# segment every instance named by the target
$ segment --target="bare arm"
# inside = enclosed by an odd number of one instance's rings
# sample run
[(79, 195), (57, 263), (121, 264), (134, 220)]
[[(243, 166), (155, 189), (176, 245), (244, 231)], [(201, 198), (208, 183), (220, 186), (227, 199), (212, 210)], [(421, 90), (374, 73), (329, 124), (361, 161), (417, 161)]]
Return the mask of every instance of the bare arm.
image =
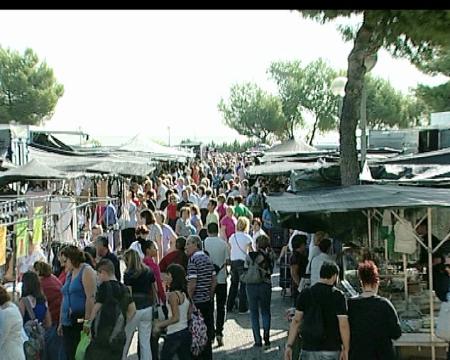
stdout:
[(162, 238), (161, 234), (158, 234), (156, 237), (156, 241), (158, 248), (159, 251), (157, 253), (157, 262), (158, 264), (162, 257)]
[(297, 338), (303, 316), (303, 312), (296, 310), (295, 315), (292, 321), (290, 326), (288, 338), (286, 344), (286, 348), (284, 358), (286, 360), (292, 360), (292, 347), (294, 343), (296, 338)]
[(84, 319), (90, 319), (92, 313), (94, 308), (95, 302), (96, 286), (97, 286), (96, 282), (96, 278), (95, 271), (91, 267), (87, 267), (83, 273), (82, 282), (85, 292), (86, 296), (85, 309), (85, 314)]
[(212, 300), (214, 299), (215, 287), (216, 289), (217, 283), (217, 279), (215, 274), (212, 275), (211, 286), (211, 291), (210, 295)]
[(220, 234), (223, 239), (228, 240), (227, 236), (226, 235), (226, 229), (225, 225), (221, 225), (220, 230)]
[(169, 319), (162, 321), (157, 322), (157, 326), (161, 328), (165, 328), (170, 325), (174, 324), (178, 322), (180, 317), (179, 310), (178, 297), (175, 292), (170, 292), (169, 295), (168, 301), (171, 308), (172, 315)]
[(299, 267), (296, 263), (296, 265), (291, 265), (290, 268), (292, 279), (297, 286), (298, 287), (300, 281), (299, 272)]
[(350, 330), (348, 318), (347, 316), (338, 316), (339, 328), (340, 333), (343, 345), (342, 346), (341, 360), (347, 360), (350, 344), (349, 346), (350, 338)]
[(18, 305), (21, 314), (23, 319), (23, 317), (24, 317), (26, 309), (24, 302), (25, 301), (21, 298), (19, 301), (19, 307)]
[(126, 317), (127, 317), (127, 322), (129, 322), (131, 318), (132, 319), (136, 312), (136, 307), (134, 302), (132, 302), (128, 305)]
[(188, 282), (188, 288), (187, 288), (190, 299), (193, 299), (196, 287), (196, 280), (195, 278), (193, 279), (189, 279)]
[(93, 321), (94, 320), (96, 315), (100, 309), (101, 309), (102, 305), (101, 303), (95, 303), (93, 307), (92, 311), (90, 315), (87, 319), (91, 321)]

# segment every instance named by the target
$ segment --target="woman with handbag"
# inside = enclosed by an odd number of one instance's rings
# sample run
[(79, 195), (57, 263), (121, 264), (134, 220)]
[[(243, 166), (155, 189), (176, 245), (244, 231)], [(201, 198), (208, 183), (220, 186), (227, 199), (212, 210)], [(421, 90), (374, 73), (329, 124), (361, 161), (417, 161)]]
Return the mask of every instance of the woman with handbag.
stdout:
[(245, 217), (239, 217), (236, 226), (236, 232), (229, 239), (229, 244), (231, 248), (230, 254), (231, 266), (231, 283), (227, 303), (227, 312), (232, 312), (235, 305), (235, 301), (239, 292), (239, 313), (246, 313), (248, 309), (247, 298), (245, 284), (240, 281), (240, 278), (244, 272), (244, 267), (247, 254), (252, 250), (252, 238), (248, 235), (249, 229), (249, 219)]
[(150, 342), (152, 330), (153, 304), (153, 285), (155, 282), (155, 277), (152, 270), (147, 267), (143, 264), (139, 255), (134, 249), (128, 249), (124, 254), (124, 260), (126, 265), (126, 269), (124, 275), (124, 284), (129, 287), (136, 306), (136, 314), (127, 324), (125, 328), (126, 336), (126, 341), (123, 353), (123, 360), (127, 359), (128, 352), (135, 330), (138, 329), (139, 346), (140, 360), (152, 360), (152, 356), (150, 346)]
[(250, 274), (250, 264), (258, 267), (257, 275), (250, 279), (244, 275), (241, 280), (246, 283), (246, 289), (250, 312), (250, 316), (252, 325), (252, 329), (255, 343), (254, 347), (261, 347), (262, 343), (259, 319), (261, 314), (263, 329), (263, 335), (265, 346), (270, 346), (270, 334), (271, 314), (270, 309), (272, 289), (271, 276), (276, 258), (276, 256), (270, 247), (270, 239), (265, 235), (260, 235), (256, 240), (256, 250), (249, 253), (246, 260), (246, 264), (249, 269), (247, 274)]
[(63, 336), (64, 346), (68, 360), (74, 360), (77, 347), (80, 340), (80, 334), (83, 327), (83, 319), (90, 319), (91, 314), (95, 304), (95, 296), (97, 285), (97, 276), (95, 270), (87, 264), (83, 251), (74, 245), (69, 245), (64, 248), (62, 254), (65, 259), (65, 268), (67, 272), (66, 282), (62, 288), (63, 297), (61, 306), (60, 321), (57, 331), (59, 336)]
[(178, 359), (191, 360), (191, 347), (192, 337), (189, 331), (188, 324), (190, 317), (190, 310), (191, 304), (187, 296), (186, 281), (186, 273), (183, 267), (177, 264), (171, 264), (167, 269), (167, 285), (169, 289), (167, 305), (168, 309), (168, 319), (161, 321), (159, 320), (155, 321), (155, 331), (160, 332), (162, 329), (167, 328), (167, 333), (161, 354), (161, 360), (171, 360), (177, 353)]

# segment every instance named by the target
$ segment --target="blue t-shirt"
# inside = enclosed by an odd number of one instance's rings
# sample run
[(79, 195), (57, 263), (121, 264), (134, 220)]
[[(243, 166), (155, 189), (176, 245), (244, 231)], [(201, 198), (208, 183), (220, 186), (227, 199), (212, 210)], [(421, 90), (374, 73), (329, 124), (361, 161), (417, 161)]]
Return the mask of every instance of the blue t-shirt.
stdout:
[(86, 298), (86, 296), (82, 281), (83, 272), (87, 264), (83, 264), (81, 269), (77, 276), (72, 279), (72, 273), (68, 273), (64, 286), (60, 289), (63, 295), (62, 304), (62, 313), (61, 324), (65, 326), (71, 326), (70, 313), (78, 314), (82, 317), (84, 317)]

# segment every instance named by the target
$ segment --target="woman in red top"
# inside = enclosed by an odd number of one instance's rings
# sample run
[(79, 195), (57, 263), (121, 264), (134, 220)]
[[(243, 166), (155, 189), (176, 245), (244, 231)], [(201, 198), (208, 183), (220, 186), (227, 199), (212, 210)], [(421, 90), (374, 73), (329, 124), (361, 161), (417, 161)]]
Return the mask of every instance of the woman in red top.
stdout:
[(169, 199), (169, 203), (166, 209), (167, 211), (167, 215), (168, 223), (172, 228), (175, 232), (175, 228), (177, 219), (177, 203), (175, 195), (171, 195)]
[(62, 295), (61, 290), (62, 284), (56, 276), (52, 274), (50, 265), (42, 261), (38, 261), (34, 263), (33, 267), (35, 271), (38, 275), (40, 280), (42, 290), (47, 300), (49, 306), (49, 310), (51, 314), (52, 324), (58, 324), (60, 315), (60, 307), (62, 299)]
[[(60, 310), (62, 299), (62, 294), (61, 289), (63, 285), (57, 277), (52, 274), (50, 265), (41, 261), (34, 262), (33, 268), (39, 277), (41, 288), (47, 300), (49, 310), (52, 323), (52, 326), (45, 332), (45, 352), (48, 360), (58, 360), (64, 358), (66, 358), (63, 343), (63, 337), (57, 335), (57, 329), (60, 318)], [(65, 272), (63, 269), (62, 273), (65, 277)]]
[(158, 253), (158, 249), (156, 243), (151, 240), (146, 240), (141, 246), (142, 252), (143, 250), (144, 256), (143, 263), (149, 267), (153, 271), (157, 287), (158, 298), (160, 304), (164, 304), (166, 300), (166, 297), (162, 281), (160, 269), (158, 265), (154, 260), (154, 258), (157, 258)]

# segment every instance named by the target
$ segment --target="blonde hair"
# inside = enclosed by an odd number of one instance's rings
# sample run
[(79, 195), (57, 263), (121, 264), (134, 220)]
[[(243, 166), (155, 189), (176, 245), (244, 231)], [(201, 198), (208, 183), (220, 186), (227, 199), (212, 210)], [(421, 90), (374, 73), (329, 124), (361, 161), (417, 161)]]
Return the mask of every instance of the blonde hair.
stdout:
[(248, 232), (250, 223), (248, 218), (243, 216), (242, 216), (238, 218), (236, 226), (236, 230), (239, 231), (244, 232)]
[(139, 256), (138, 252), (132, 249), (129, 249), (125, 251), (124, 255), (124, 259), (127, 269), (127, 271), (131, 271), (132, 272), (134, 277), (136, 277), (140, 275), (145, 269), (144, 265), (141, 260)]

